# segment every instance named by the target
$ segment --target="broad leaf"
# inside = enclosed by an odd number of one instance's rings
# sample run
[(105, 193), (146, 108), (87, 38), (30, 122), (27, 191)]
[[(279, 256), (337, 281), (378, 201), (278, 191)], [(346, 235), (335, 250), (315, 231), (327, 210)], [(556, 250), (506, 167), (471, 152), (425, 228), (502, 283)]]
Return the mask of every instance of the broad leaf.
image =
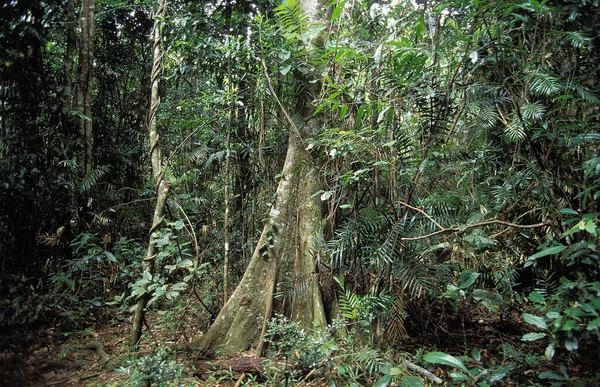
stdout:
[(525, 313), (522, 317), (528, 323), (542, 329), (547, 329), (547, 326), (545, 318), (538, 316), (537, 316), (530, 314)]
[(544, 333), (531, 332), (524, 335), (523, 336), (521, 340), (524, 341), (535, 341), (540, 339), (546, 337), (546, 334)]
[(375, 387), (386, 387), (390, 384), (392, 377), (389, 375), (384, 375), (372, 386)]
[(423, 359), (428, 362), (436, 364), (442, 364), (451, 366), (459, 369), (467, 373), (469, 372), (466, 366), (459, 360), (453, 356), (442, 352), (431, 352), (426, 354)]

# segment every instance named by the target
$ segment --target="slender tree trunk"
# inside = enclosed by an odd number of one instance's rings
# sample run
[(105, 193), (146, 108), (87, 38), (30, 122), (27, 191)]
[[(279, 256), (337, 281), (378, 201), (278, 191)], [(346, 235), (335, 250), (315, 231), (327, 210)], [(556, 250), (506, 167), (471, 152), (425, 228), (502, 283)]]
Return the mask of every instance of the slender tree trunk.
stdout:
[[(226, 302), (229, 296), (229, 269), (230, 247), (229, 231), (230, 223), (230, 186), (231, 180), (230, 176), (231, 162), (231, 139), (232, 123), (234, 111), (234, 107), (233, 104), (230, 108), (227, 126), (226, 153), (225, 179), (224, 194), (225, 207), (224, 218), (224, 228), (223, 232), (224, 238), (224, 256), (223, 279), (223, 294), (224, 302)], [(235, 103), (231, 94), (231, 69), (229, 68), (229, 74), (228, 78), (229, 88), (230, 103)]]
[[(160, 105), (159, 88), (159, 78), (163, 69), (163, 53), (161, 47), (162, 29), (167, 7), (167, 0), (157, 0), (154, 16), (153, 39), (153, 62), (151, 78), (151, 86), (150, 109), (147, 122), (149, 135), (150, 155), (152, 170), (157, 196), (152, 226), (150, 230), (150, 237), (147, 252), (142, 264), (143, 276), (152, 275), (155, 269), (156, 251), (156, 231), (163, 221), (165, 216), (165, 210), (170, 189), (170, 185), (164, 178), (157, 125), (157, 113)], [(132, 350), (136, 348), (141, 338), (146, 306), (150, 295), (146, 293), (149, 283), (143, 286), (144, 293), (139, 296), (136, 302), (130, 341), (130, 346)]]
[(67, 0), (66, 7), (66, 20), (67, 36), (64, 63), (64, 74), (63, 97), (63, 112), (67, 117), (67, 119), (70, 118), (73, 96), (73, 73), (74, 55), (76, 43), (75, 20), (75, 11), (74, 0)]
[[(260, 354), (267, 320), (276, 312), (298, 322), (305, 328), (320, 328), (326, 326), (326, 318), (317, 276), (316, 239), (322, 237), (323, 227), (320, 196), (315, 194), (321, 189), (319, 174), (299, 132), (287, 112), (283, 112), (291, 126), (288, 141), (288, 149), (276, 198), (248, 267), (241, 281), (208, 331), (197, 344), (207, 351), (219, 349), (229, 352), (243, 351), (254, 345)], [(314, 110), (311, 103), (313, 97), (306, 93), (297, 100), (296, 115), (302, 119), (305, 135), (313, 133), (318, 120), (312, 118)], [(312, 23), (317, 21), (317, 0), (304, 0), (301, 5)], [(310, 91), (316, 85), (306, 82), (305, 89)], [(274, 298), (275, 293), (282, 297)]]
[[(95, 0), (82, 0), (79, 23), (81, 35), (79, 49), (79, 74), (76, 97), (76, 107), (80, 114), (79, 121), (79, 126), (80, 138), (83, 143), (83, 149), (80, 154), (78, 162), (83, 183), (89, 178), (92, 167), (93, 131), (92, 108), (93, 72), (94, 50), (94, 24)], [(91, 191), (90, 187), (83, 184), (83, 190), (82, 203), (80, 212), (83, 222), (87, 222), (91, 205)]]

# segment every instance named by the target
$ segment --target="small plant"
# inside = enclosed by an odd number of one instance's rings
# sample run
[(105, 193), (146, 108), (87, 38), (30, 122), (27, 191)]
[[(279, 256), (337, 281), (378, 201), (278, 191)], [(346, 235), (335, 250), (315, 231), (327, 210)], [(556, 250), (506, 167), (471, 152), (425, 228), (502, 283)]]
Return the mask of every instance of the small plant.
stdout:
[(561, 374), (549, 371), (545, 371), (539, 374), (537, 378), (544, 380), (544, 384), (549, 383), (548, 385), (552, 387), (572, 386), (575, 387), (584, 387), (588, 385), (585, 381), (579, 378), (575, 377), (569, 377), (569, 376), (565, 367), (561, 366), (560, 368)]
[(167, 348), (159, 348), (154, 355), (141, 357), (134, 360), (127, 361), (125, 366), (118, 369), (118, 372), (128, 376), (126, 384), (134, 387), (159, 386), (159, 387), (168, 386), (170, 382), (178, 380), (182, 377), (184, 366), (174, 360), (169, 360), (170, 352)]
[[(600, 282), (596, 280), (600, 274), (598, 269), (600, 260), (597, 247), (599, 233), (598, 222), (598, 214), (587, 214), (566, 220), (563, 224), (572, 227), (563, 235), (564, 243), (552, 240), (541, 246), (541, 251), (531, 256), (524, 267), (537, 265), (541, 259), (557, 256), (560, 262), (568, 271), (559, 281), (560, 285), (553, 294), (544, 295), (542, 291), (532, 291), (528, 297), (537, 313), (525, 313), (521, 316), (525, 322), (537, 328), (536, 330), (525, 334), (522, 338), (523, 341), (534, 341), (544, 338), (550, 338), (544, 354), (548, 360), (552, 359), (558, 346), (562, 345), (569, 351), (576, 351), (580, 346), (580, 342), (587, 341), (594, 347), (600, 339)], [(569, 209), (561, 209), (560, 214), (577, 215), (576, 211)]]
[(273, 351), (277, 354), (284, 357), (292, 365), (300, 369), (309, 369), (318, 368), (337, 348), (329, 331), (325, 330), (321, 330), (307, 331), (301, 328), (299, 322), (290, 322), (285, 316), (278, 316), (269, 321), (267, 330), (265, 336), (265, 342), (271, 344)]
[[(464, 361), (451, 355), (441, 352), (429, 352), (422, 358), (426, 361), (435, 364), (440, 364), (449, 366), (456, 369), (448, 375), (455, 381), (461, 383), (461, 385), (469, 385), (488, 386), (501, 381), (507, 376), (509, 372), (515, 368), (512, 364), (505, 367), (490, 368), (486, 368), (481, 365), (481, 352), (475, 347), (471, 353), (471, 357), (464, 357)], [(468, 368), (465, 362), (468, 364), (472, 363), (474, 367)]]

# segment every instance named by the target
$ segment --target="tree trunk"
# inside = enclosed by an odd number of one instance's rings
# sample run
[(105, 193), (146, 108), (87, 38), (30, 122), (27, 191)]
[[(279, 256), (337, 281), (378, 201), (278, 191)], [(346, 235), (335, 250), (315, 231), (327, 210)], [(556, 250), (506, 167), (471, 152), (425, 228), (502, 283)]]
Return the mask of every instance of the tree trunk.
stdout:
[[(204, 350), (211, 351), (221, 347), (230, 353), (245, 350), (254, 345), (258, 345), (261, 338), (262, 318), (269, 319), (273, 312), (280, 313), (295, 321), (300, 321), (305, 328), (322, 327), (326, 325), (325, 315), (315, 270), (314, 245), (315, 239), (322, 231), (320, 197), (312, 195), (320, 189), (320, 182), (317, 170), (313, 166), (312, 159), (299, 135), (292, 131), (289, 137), (289, 146), (280, 183), (277, 192), (277, 199), (270, 212), (268, 219), (248, 267), (240, 283), (207, 333), (203, 336), (201, 344)], [(273, 298), (275, 293), (283, 295), (275, 302)]]
[(63, 105), (63, 113), (67, 118), (70, 118), (71, 114), (73, 95), (73, 73), (74, 55), (76, 43), (75, 20), (75, 11), (74, 0), (68, 0), (65, 7), (67, 35), (65, 52), (64, 67)]
[(83, 148), (79, 156), (78, 162), (82, 179), (82, 183), (83, 195), (81, 199), (83, 203), (79, 212), (81, 220), (85, 223), (88, 219), (91, 206), (91, 190), (88, 184), (85, 183), (90, 177), (92, 166), (93, 129), (92, 112), (93, 71), (94, 51), (94, 22), (95, 0), (83, 0), (81, 6), (81, 12), (79, 21), (81, 33), (79, 52), (79, 57), (78, 80), (76, 98), (76, 107), (79, 112), (79, 126), (80, 138), (83, 143)]
[[(289, 144), (281, 179), (278, 186), (276, 199), (247, 269), (240, 283), (217, 317), (213, 324), (198, 344), (206, 351), (222, 350), (230, 353), (243, 351), (254, 345), (260, 355), (267, 320), (275, 313), (283, 315), (294, 321), (298, 321), (305, 329), (326, 327), (326, 318), (317, 276), (317, 251), (315, 241), (322, 236), (322, 218), (320, 197), (316, 193), (322, 189), (319, 174), (296, 126), (280, 104), (281, 109), (290, 124)], [(296, 115), (304, 121), (303, 132), (311, 136), (318, 121), (313, 117), (312, 96), (304, 92), (297, 101)], [(317, 21), (319, 3), (315, 0), (301, 0), (301, 6), (311, 23)], [(305, 91), (315, 90), (315, 85), (305, 80)]]
[[(146, 256), (141, 264), (143, 273), (152, 275), (155, 269), (156, 251), (156, 231), (163, 221), (168, 196), (170, 192), (170, 185), (164, 178), (157, 125), (157, 113), (160, 105), (159, 88), (159, 78), (163, 68), (163, 54), (161, 48), (162, 32), (162, 25), (166, 14), (167, 0), (158, 0), (154, 16), (153, 39), (153, 64), (151, 78), (151, 87), (150, 110), (148, 117), (148, 127), (151, 163), (157, 196), (152, 226), (150, 230), (150, 237)], [(132, 350), (136, 348), (141, 337), (146, 307), (149, 297), (147, 293), (149, 282), (142, 286), (144, 293), (139, 296), (136, 302), (130, 341), (130, 346)]]

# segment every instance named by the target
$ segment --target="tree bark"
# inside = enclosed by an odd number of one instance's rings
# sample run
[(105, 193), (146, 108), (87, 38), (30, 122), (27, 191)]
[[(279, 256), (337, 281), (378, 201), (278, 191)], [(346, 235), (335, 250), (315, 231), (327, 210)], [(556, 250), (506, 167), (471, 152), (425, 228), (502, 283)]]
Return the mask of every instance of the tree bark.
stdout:
[[(89, 178), (92, 167), (93, 131), (92, 108), (93, 72), (94, 50), (94, 22), (95, 0), (82, 0), (80, 17), (79, 22), (81, 37), (80, 36), (79, 55), (78, 80), (76, 98), (76, 107), (79, 113), (79, 130), (80, 138), (83, 143), (83, 148), (79, 156), (78, 162), (83, 183)], [(80, 219), (86, 222), (91, 206), (91, 191), (84, 183), (83, 188), (82, 202), (80, 213)]]
[[(318, 328), (327, 325), (316, 274), (314, 253), (315, 239), (322, 231), (320, 198), (313, 195), (320, 190), (320, 182), (318, 172), (313, 166), (312, 159), (299, 135), (292, 130), (289, 137), (289, 145), (280, 183), (277, 190), (277, 198), (272, 208), (248, 267), (240, 283), (200, 342), (203, 349), (210, 352), (219, 348), (231, 353), (245, 350), (254, 345), (258, 345), (261, 338), (263, 319), (269, 319), (274, 311), (296, 321), (300, 321), (304, 328)], [(273, 297), (275, 293), (283, 295), (275, 301)]]
[[(157, 126), (157, 113), (160, 105), (159, 88), (159, 79), (163, 69), (163, 53), (161, 47), (163, 21), (166, 14), (167, 0), (158, 0), (154, 16), (153, 39), (153, 64), (151, 78), (151, 88), (150, 109), (147, 123), (149, 136), (150, 156), (157, 197), (147, 252), (142, 264), (142, 271), (151, 275), (155, 271), (156, 249), (156, 231), (163, 221), (168, 197), (170, 192), (170, 184), (165, 180), (159, 143), (159, 134)], [(147, 303), (149, 298), (147, 291), (149, 284), (142, 285), (144, 293), (139, 296), (136, 302), (130, 341), (130, 347), (133, 351), (140, 341)]]
[(66, 21), (67, 35), (65, 52), (64, 67), (63, 103), (63, 112), (69, 119), (71, 112), (73, 95), (73, 73), (74, 55), (76, 43), (75, 20), (75, 11), (74, 0), (67, 0), (65, 9), (66, 15)]
[[(275, 312), (298, 322), (306, 329), (325, 327), (327, 323), (317, 276), (317, 250), (315, 241), (322, 236), (323, 228), (320, 197), (316, 193), (321, 190), (320, 178), (312, 159), (295, 124), (277, 100), (290, 125), (289, 143), (281, 179), (278, 185), (276, 198), (244, 276), (208, 331), (196, 344), (209, 352), (219, 349), (227, 353), (243, 351), (255, 345), (260, 356), (262, 349), (262, 342), (267, 322)], [(314, 109), (310, 92), (315, 90), (315, 84), (305, 80), (304, 91), (297, 99), (295, 115), (303, 121), (303, 136), (313, 135), (318, 121), (313, 118)], [(318, 21), (319, 9), (318, 0), (301, 0), (301, 6), (311, 24)], [(310, 58), (314, 44), (306, 49)]]

